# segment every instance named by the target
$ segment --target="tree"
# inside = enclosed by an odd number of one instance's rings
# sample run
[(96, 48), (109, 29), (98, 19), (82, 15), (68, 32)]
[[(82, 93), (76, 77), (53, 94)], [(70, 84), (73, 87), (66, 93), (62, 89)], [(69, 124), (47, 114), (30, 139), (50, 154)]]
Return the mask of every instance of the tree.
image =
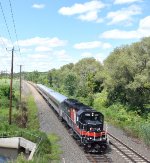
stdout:
[(68, 95), (71, 96), (75, 95), (76, 94), (77, 84), (77, 78), (75, 74), (71, 73), (69, 75), (68, 73), (64, 80), (64, 88)]
[(96, 79), (96, 77), (95, 79), (96, 74), (101, 72), (103, 68), (100, 62), (96, 61), (96, 59), (92, 58), (85, 58), (81, 60), (77, 63), (75, 65), (73, 69), (74, 73), (75, 71), (77, 75), (80, 80), (79, 79), (78, 90), (78, 96), (81, 96), (86, 97), (90, 95), (88, 94), (93, 94), (96, 89), (94, 88), (99, 87), (101, 86), (96, 84), (99, 84)]
[(138, 42), (133, 44), (129, 46), (125, 46), (118, 48), (115, 49), (111, 54), (105, 61), (104, 63), (105, 75), (106, 73), (105, 81), (105, 85), (107, 88), (109, 101), (112, 102), (118, 101), (124, 104), (130, 105), (137, 110), (140, 110), (140, 113), (145, 112), (145, 106), (150, 103), (150, 89), (149, 85), (150, 81), (150, 49), (150, 38), (145, 38), (140, 42)]

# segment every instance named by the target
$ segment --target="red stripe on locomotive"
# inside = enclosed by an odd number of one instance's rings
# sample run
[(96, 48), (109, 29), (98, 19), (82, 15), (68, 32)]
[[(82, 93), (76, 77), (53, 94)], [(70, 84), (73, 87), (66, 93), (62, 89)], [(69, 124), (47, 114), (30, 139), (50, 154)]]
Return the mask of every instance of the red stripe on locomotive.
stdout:
[(108, 134), (104, 131), (98, 133), (94, 132), (90, 132), (83, 130), (79, 129), (78, 126), (75, 125), (75, 129), (78, 133), (79, 134), (82, 136), (95, 137), (95, 138), (100, 137), (107, 135)]

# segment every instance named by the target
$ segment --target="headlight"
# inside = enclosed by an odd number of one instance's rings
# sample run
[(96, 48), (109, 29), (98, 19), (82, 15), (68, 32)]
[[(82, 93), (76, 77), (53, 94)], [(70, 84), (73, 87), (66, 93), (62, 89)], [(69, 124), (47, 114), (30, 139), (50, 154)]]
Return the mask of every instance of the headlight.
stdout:
[(98, 128), (97, 131), (100, 131), (100, 128)]

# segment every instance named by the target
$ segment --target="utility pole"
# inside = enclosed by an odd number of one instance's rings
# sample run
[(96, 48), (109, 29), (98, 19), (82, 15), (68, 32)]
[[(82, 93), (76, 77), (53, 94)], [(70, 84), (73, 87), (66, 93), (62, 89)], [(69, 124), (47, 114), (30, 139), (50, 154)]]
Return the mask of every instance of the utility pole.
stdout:
[(11, 67), (11, 73), (10, 86), (10, 103), (9, 116), (9, 123), (11, 126), (12, 120), (12, 92), (13, 78), (13, 65), (14, 51), (14, 46), (12, 49), (12, 54)]

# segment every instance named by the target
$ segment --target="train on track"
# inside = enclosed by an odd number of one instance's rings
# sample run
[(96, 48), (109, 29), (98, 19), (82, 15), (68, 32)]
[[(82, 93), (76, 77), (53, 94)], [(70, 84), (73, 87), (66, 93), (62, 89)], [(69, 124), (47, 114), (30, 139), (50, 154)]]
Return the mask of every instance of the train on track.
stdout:
[(71, 99), (41, 84), (37, 84), (36, 87), (39, 92), (47, 101), (53, 108), (56, 112), (59, 117), (60, 120), (65, 122), (69, 127), (73, 136), (79, 141), (81, 145), (83, 145), (85, 151), (88, 152), (101, 152), (106, 151), (108, 144), (107, 132), (104, 129), (104, 118), (103, 114), (84, 104), (75, 99)]

